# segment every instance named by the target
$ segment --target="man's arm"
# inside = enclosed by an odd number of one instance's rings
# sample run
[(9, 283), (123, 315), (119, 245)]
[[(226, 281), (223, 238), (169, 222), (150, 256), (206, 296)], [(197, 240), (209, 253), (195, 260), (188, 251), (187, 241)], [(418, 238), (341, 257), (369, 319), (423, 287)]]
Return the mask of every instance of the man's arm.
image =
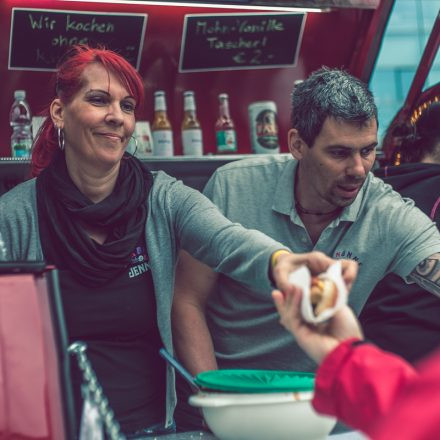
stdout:
[(179, 359), (191, 374), (195, 375), (203, 371), (218, 369), (212, 341), (205, 317), (205, 305), (210, 294), (215, 287), (218, 274), (206, 265), (195, 259), (185, 251), (181, 250), (176, 270), (176, 277), (172, 313), (173, 339), (176, 352)]
[(420, 263), (418, 265), (413, 271), (410, 275), (410, 278), (423, 288), (440, 297), (440, 253), (436, 253), (427, 258)]

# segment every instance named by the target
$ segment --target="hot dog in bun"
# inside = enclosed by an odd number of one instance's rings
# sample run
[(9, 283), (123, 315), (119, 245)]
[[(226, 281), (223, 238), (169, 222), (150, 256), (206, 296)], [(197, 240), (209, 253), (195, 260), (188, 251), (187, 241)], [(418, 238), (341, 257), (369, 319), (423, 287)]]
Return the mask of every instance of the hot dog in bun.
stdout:
[(323, 277), (312, 277), (310, 294), (310, 298), (313, 309), (315, 316), (319, 316), (324, 310), (334, 307), (336, 303), (337, 297), (337, 287), (335, 283), (331, 280), (327, 278)]

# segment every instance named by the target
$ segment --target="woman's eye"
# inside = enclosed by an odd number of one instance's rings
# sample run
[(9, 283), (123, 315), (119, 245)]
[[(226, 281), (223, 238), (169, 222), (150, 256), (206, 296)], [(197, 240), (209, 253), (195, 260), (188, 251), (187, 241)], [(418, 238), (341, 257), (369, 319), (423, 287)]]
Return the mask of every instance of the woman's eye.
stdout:
[(105, 98), (101, 96), (89, 96), (87, 100), (93, 104), (97, 105), (101, 105), (106, 103), (106, 98)]
[(135, 108), (135, 104), (131, 102), (123, 102), (121, 105), (122, 110), (129, 113), (134, 112)]

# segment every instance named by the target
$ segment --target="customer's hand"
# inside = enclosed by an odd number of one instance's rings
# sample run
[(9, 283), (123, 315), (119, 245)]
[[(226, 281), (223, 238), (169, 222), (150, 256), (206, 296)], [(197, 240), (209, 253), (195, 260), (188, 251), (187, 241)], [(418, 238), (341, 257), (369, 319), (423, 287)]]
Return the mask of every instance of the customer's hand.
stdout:
[[(315, 251), (314, 252), (299, 254), (285, 252), (281, 253), (277, 256), (275, 264), (272, 270), (272, 275), (277, 289), (286, 293), (291, 292), (293, 293), (300, 290), (297, 286), (292, 285), (289, 281), (289, 275), (301, 266), (305, 264), (314, 276), (326, 271), (331, 264), (335, 263), (335, 260), (321, 252)], [(358, 264), (352, 260), (340, 259), (342, 270), (342, 275), (348, 290), (349, 290), (356, 277), (358, 269)]]
[(283, 292), (276, 290), (272, 291), (272, 296), (279, 314), (280, 314), (280, 323), (293, 334), (297, 342), (300, 346), (313, 360), (319, 364), (337, 345), (344, 340), (355, 337), (362, 339), (363, 337), (362, 331), (358, 321), (351, 309), (345, 304), (328, 322), (315, 325), (309, 324), (302, 319), (300, 308), (300, 304), (302, 297), (302, 293), (299, 288), (295, 291)]

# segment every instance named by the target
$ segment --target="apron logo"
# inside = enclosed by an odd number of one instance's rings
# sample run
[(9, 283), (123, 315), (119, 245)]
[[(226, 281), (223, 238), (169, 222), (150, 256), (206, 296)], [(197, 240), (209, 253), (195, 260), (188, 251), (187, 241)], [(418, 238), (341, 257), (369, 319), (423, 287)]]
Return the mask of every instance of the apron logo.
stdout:
[(137, 246), (130, 256), (131, 266), (128, 273), (129, 278), (137, 277), (151, 269), (148, 263), (148, 257), (145, 249), (141, 246)]

